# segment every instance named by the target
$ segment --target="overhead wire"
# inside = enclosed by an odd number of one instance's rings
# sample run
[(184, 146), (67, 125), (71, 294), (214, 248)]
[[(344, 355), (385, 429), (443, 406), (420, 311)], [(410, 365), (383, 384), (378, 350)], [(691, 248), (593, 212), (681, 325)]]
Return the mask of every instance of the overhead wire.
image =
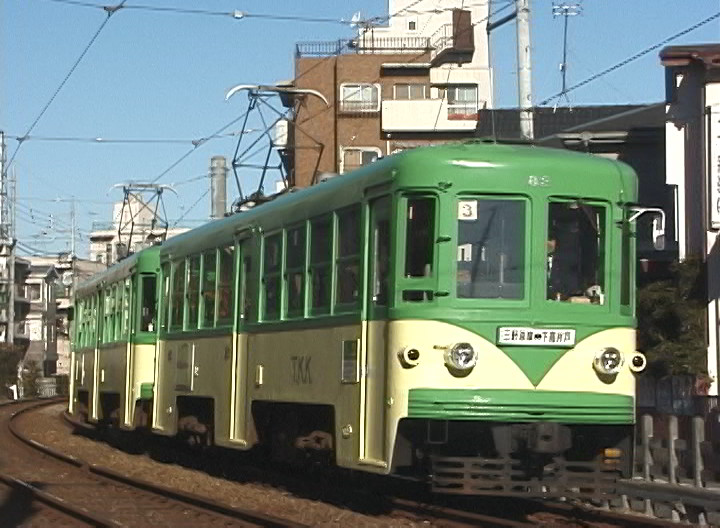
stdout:
[[(301, 15), (282, 15), (270, 13), (255, 13), (239, 10), (227, 11), (167, 6), (158, 6), (138, 4), (133, 4), (123, 7), (129, 10), (145, 11), (221, 17), (229, 17), (238, 20), (249, 18), (265, 19), (281, 21), (285, 21), (319, 23), (351, 24), (355, 21), (328, 17), (312, 17)], [(106, 6), (99, 4), (77, 0), (48, 0), (53, 2), (81, 7), (93, 8), (107, 10)]]
[(210, 140), (216, 138), (228, 128), (244, 118), (247, 113), (246, 111), (245, 113), (232, 120), (212, 134), (199, 140), (193, 142), (193, 146), (189, 151), (185, 153), (168, 167), (157, 175), (150, 183), (155, 183), (177, 166), (199, 148)]
[(258, 131), (254, 129), (249, 129), (245, 131), (238, 131), (201, 138), (105, 138), (101, 136), (90, 137), (72, 136), (39, 136), (27, 135), (23, 136), (11, 135), (5, 135), (10, 139), (15, 139), (23, 141), (70, 142), (101, 144), (191, 144), (195, 145), (199, 142), (208, 140), (235, 137), (244, 134), (250, 134)]
[(701, 21), (637, 53), (629, 57), (610, 67), (605, 69), (574, 85), (541, 101), (537, 106), (542, 106), (547, 104), (554, 99), (584, 86), (608, 74), (617, 70), (657, 49), (670, 42), (693, 31), (714, 20), (720, 18), (720, 11)]
[(45, 250), (41, 250), (27, 244), (23, 242), (16, 242), (16, 247), (28, 255), (55, 255), (58, 253)]
[[(30, 215), (34, 218), (37, 217), (48, 220), (48, 222), (53, 222), (67, 229), (71, 229), (73, 227), (63, 220), (57, 217), (51, 213), (49, 214), (38, 211), (21, 203), (16, 203), (16, 213), (25, 213)], [(19, 205), (20, 209), (17, 208)]]
[(29, 135), (50, 107), (62, 89), (66, 84), (108, 23), (113, 14), (123, 7), (127, 0), (122, 0), (122, 2), (110, 10), (106, 10), (107, 15), (97, 30), (91, 38), (79, 56), (45, 105), (22, 137), (18, 138), (18, 143), (8, 162), (3, 166), (3, 178), (7, 171), (12, 164), (23, 143), (23, 138)]
[(206, 197), (209, 193), (209, 189), (206, 189), (206, 191), (200, 195), (196, 201), (187, 209), (183, 213), (173, 224), (171, 227), (172, 228), (176, 227), (185, 216), (195, 207), (199, 204), (202, 199)]

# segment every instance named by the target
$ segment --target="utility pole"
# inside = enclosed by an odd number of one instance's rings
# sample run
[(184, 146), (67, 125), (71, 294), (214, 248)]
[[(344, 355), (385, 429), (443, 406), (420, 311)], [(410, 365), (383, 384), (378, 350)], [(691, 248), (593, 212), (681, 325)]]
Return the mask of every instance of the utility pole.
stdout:
[(14, 266), (15, 268), (13, 216), (11, 184), (9, 180), (6, 164), (6, 155), (5, 136), (4, 132), (0, 131), (0, 303), (5, 305), (5, 342), (12, 346), (14, 342), (14, 323), (15, 279)]
[[(16, 292), (15, 277), (15, 222), (15, 184), (16, 178), (15, 169), (13, 166), (13, 178), (8, 183), (8, 193), (9, 197), (8, 212), (8, 233), (10, 242), (9, 271), (9, 279), (10, 285), (8, 315), (9, 322), (8, 333), (8, 342), (14, 346), (15, 318), (15, 296)], [(5, 179), (7, 182), (7, 168)]]
[(75, 199), (73, 196), (70, 201), (71, 201), (71, 209), (70, 213), (71, 217), (71, 250), (70, 254), (72, 262), (75, 258), (75, 251), (76, 229), (75, 206)]
[(518, 92), (520, 112), (520, 125), (521, 135), (523, 139), (531, 140), (534, 138), (533, 125), (533, 111), (531, 81), (531, 56), (530, 33), (530, 0), (516, 0), (517, 28), (518, 85)]

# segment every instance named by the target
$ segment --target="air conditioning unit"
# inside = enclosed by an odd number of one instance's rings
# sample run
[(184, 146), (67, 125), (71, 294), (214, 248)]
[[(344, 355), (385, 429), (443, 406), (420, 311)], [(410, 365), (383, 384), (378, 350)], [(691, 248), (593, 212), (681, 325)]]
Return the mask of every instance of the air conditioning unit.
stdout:
[(280, 119), (275, 123), (274, 132), (275, 132), (273, 146), (279, 149), (283, 149), (287, 147), (288, 140), (289, 124), (288, 119)]

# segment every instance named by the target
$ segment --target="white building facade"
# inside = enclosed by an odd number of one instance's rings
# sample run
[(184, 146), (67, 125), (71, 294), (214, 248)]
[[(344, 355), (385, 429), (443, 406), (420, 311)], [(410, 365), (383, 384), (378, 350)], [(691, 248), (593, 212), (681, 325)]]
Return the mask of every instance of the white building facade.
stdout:
[(720, 361), (720, 44), (690, 46), (673, 46), (663, 49), (660, 55), (662, 63), (666, 68), (666, 96), (667, 110), (666, 133), (666, 182), (674, 187), (677, 214), (675, 230), (678, 240), (679, 259), (702, 258), (707, 264), (707, 368), (712, 381), (709, 395), (718, 397), (719, 387), (718, 381)]

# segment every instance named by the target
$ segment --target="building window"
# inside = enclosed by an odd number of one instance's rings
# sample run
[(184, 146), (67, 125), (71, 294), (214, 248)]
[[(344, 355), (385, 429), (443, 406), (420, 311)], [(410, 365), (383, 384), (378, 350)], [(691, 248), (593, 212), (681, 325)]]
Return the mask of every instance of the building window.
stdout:
[(30, 301), (40, 301), (42, 296), (41, 291), (41, 284), (30, 284), (27, 286), (28, 290), (27, 294)]
[(108, 242), (105, 246), (105, 256), (104, 263), (109, 266), (112, 261), (112, 244)]
[(375, 112), (379, 111), (380, 95), (380, 87), (378, 84), (364, 83), (355, 83), (353, 84), (342, 84), (340, 88), (341, 92), (340, 97), (340, 110), (346, 112)]
[(415, 84), (403, 83), (403, 84), (394, 84), (394, 96), (395, 100), (422, 100), (426, 99), (426, 85), (414, 83)]
[(448, 119), (477, 119), (478, 107), (478, 89), (476, 85), (456, 85), (447, 87), (448, 115)]
[(381, 153), (380, 149), (375, 147), (355, 147), (351, 148), (341, 148), (341, 162), (340, 173), (346, 173), (375, 161), (380, 157)]
[(417, 31), (417, 19), (416, 17), (412, 17), (408, 19), (407, 27), (408, 31)]

